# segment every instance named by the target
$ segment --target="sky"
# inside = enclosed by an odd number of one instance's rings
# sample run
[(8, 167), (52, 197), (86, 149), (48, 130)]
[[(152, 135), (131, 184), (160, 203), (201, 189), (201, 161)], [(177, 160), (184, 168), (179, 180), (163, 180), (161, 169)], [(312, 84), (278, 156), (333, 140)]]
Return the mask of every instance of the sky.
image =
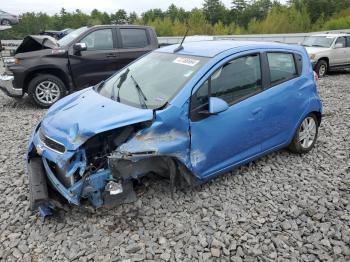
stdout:
[[(26, 12), (45, 12), (51, 15), (59, 12), (59, 10), (63, 7), (68, 11), (72, 11), (79, 9), (86, 13), (88, 13), (95, 8), (101, 11), (105, 11), (108, 13), (113, 13), (120, 9), (124, 9), (128, 12), (136, 11), (139, 14), (153, 8), (160, 8), (165, 11), (171, 3), (175, 3), (178, 7), (182, 7), (186, 10), (190, 10), (195, 7), (202, 7), (204, 0), (126, 0), (122, 1), (114, 0), (1, 0), (0, 9), (7, 12), (17, 15)], [(221, 0), (227, 7), (231, 7), (232, 0)]]

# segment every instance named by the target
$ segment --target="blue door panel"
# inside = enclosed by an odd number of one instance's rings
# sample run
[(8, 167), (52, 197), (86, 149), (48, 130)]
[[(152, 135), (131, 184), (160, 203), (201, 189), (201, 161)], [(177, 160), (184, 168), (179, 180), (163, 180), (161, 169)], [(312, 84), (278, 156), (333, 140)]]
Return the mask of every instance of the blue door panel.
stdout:
[(272, 87), (264, 92), (266, 98), (266, 102), (264, 105), (263, 126), (261, 130), (263, 138), (262, 151), (265, 151), (277, 146), (288, 143), (293, 135), (295, 123), (298, 123), (300, 117), (308, 107), (309, 99), (309, 93), (312, 88), (312, 83), (303, 77), (299, 77)]
[(261, 93), (232, 106), (227, 110), (217, 115), (213, 115), (198, 122), (191, 122), (191, 160), (194, 173), (203, 178), (233, 164), (255, 155), (261, 151), (261, 145), (262, 139), (260, 131), (262, 123), (261, 119), (262, 109), (259, 103)]

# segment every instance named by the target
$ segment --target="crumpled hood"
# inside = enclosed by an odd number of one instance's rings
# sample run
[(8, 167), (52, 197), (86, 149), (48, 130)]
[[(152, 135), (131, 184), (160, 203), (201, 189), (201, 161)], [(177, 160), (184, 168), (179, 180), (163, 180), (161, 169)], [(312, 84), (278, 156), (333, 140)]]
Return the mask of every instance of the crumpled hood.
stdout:
[(305, 46), (305, 48), (308, 54), (315, 54), (323, 52), (330, 50), (330, 48), (314, 47), (309, 47)]
[(44, 49), (51, 49), (59, 47), (59, 45), (56, 39), (50, 36), (44, 35), (30, 35), (26, 37), (25, 37), (22, 42), (18, 47), (16, 50), (15, 54), (28, 52), (41, 50)]
[(42, 121), (41, 128), (44, 134), (60, 143), (64, 144), (68, 150), (75, 150), (88, 139), (96, 134), (121, 127), (154, 119), (152, 109), (141, 109), (133, 107), (114, 101), (99, 94), (91, 88), (88, 88), (66, 97), (59, 101), (51, 107)]

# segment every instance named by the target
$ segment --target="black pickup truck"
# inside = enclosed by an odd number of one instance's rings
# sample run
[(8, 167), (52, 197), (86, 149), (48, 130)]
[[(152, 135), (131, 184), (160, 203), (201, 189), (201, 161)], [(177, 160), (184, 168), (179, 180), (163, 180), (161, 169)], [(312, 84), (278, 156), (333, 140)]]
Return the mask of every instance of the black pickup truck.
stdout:
[(0, 76), (0, 89), (12, 97), (22, 97), (26, 92), (34, 103), (45, 109), (67, 94), (86, 87), (94, 85), (104, 80), (132, 61), (146, 53), (158, 48), (157, 36), (153, 28), (146, 26), (122, 25), (104, 25), (102, 26), (82, 27), (70, 33), (58, 41), (52, 37), (43, 35), (26, 37), (17, 49), (13, 63), (8, 65), (4, 74)]

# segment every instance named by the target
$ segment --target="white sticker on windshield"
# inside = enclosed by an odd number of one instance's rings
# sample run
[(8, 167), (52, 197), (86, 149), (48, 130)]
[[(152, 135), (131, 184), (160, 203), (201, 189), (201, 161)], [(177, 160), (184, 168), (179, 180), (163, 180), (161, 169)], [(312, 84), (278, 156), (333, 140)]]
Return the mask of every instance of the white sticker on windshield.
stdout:
[(200, 62), (200, 60), (198, 60), (190, 58), (181, 57), (177, 57), (173, 62), (174, 63), (186, 65), (190, 66), (194, 66)]
[(335, 37), (331, 36), (328, 36), (325, 38), (329, 39), (333, 39)]

